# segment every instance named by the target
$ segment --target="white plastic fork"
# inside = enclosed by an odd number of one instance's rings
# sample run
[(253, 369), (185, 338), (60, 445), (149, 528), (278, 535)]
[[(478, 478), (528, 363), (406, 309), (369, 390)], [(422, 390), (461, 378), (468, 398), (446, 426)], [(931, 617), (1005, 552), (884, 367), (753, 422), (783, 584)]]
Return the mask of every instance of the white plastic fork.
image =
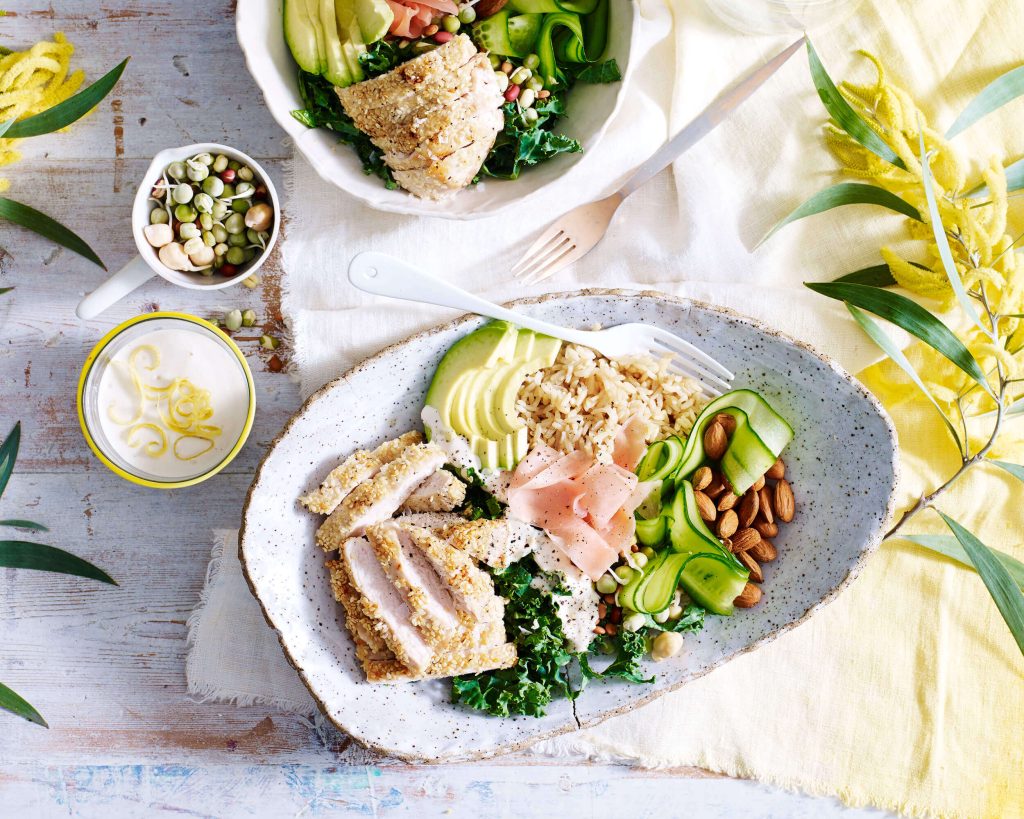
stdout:
[(728, 389), (735, 375), (711, 357), (690, 343), (660, 328), (640, 323), (629, 323), (592, 331), (565, 328), (488, 302), (387, 254), (372, 251), (361, 253), (354, 257), (348, 269), (349, 280), (356, 287), (366, 292), (387, 297), (436, 305), (473, 313), (494, 319), (505, 320), (519, 326), (569, 342), (586, 346), (613, 360), (633, 357), (670, 358), (668, 364), (671, 369), (696, 381), (705, 393), (715, 397)]

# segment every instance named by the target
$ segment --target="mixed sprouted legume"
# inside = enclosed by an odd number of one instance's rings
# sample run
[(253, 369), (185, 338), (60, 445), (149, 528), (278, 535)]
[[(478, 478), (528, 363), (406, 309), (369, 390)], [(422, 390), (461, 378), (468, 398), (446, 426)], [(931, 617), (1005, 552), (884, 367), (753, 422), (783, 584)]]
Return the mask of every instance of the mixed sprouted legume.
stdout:
[(267, 188), (250, 167), (221, 154), (215, 156), (204, 152), (169, 164), (154, 185), (149, 201), (153, 204), (144, 233), (147, 242), (156, 249), (161, 263), (172, 270), (233, 277), (242, 273), (264, 252), (272, 234), (275, 216)]

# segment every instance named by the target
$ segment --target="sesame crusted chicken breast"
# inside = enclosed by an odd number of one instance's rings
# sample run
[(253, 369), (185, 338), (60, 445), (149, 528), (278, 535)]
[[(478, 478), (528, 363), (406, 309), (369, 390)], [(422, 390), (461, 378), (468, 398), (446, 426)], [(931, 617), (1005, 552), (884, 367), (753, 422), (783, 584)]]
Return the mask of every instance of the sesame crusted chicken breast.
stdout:
[(464, 502), (466, 495), (466, 485), (448, 470), (440, 469), (419, 485), (402, 505), (400, 511), (414, 513), (449, 512), (458, 507)]
[(503, 569), (526, 556), (532, 548), (531, 539), (535, 531), (532, 527), (522, 522), (505, 518), (497, 519), (481, 519), (474, 521), (458, 520), (442, 526), (438, 533), (455, 548), (492, 568)]
[(434, 50), (404, 63), (384, 75), (340, 89), (337, 93), (345, 111), (381, 151), (397, 182), (413, 194), (427, 199), (442, 199), (469, 185), (476, 176), (504, 123), (501, 107), (505, 101), (486, 55), (478, 52), (468, 36), (460, 34)]

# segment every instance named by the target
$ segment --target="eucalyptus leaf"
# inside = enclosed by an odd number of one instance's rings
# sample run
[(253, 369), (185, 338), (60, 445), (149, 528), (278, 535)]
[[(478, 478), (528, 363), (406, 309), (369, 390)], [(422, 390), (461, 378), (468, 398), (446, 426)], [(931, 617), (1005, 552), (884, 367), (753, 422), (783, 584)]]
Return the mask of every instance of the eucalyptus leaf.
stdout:
[(825, 296), (853, 304), (898, 326), (930, 346), (966, 373), (991, 395), (992, 391), (980, 366), (963, 342), (938, 319), (911, 299), (889, 290), (860, 284), (841, 282), (804, 283), (809, 288)]
[[(1004, 173), (1006, 178), (1007, 192), (1013, 192), (1019, 190), (1024, 189), (1024, 157), (1012, 163), (1004, 168)], [(966, 193), (965, 196), (970, 197), (977, 197), (989, 194), (989, 189), (987, 185), (983, 183)]]
[(984, 326), (979, 315), (965, 289), (956, 266), (938, 208), (933, 187), (933, 182), (922, 130), (919, 134), (920, 156), (922, 167), (922, 177), (933, 235), (945, 271), (962, 309), (975, 325), (994, 340), (994, 331)]
[(815, 194), (774, 225), (758, 243), (760, 245), (785, 225), (797, 220), (845, 205), (870, 204), (884, 207), (918, 221), (922, 221), (917, 209), (900, 197), (880, 187), (864, 183), (855, 183), (847, 182), (834, 185)]
[(4, 288), (0, 288), (0, 295), (2, 295), (12, 291), (15, 287), (8, 287)]
[(875, 287), (888, 287), (898, 284), (887, 264), (881, 264), (857, 270), (836, 279), (833, 281), (860, 284)]
[(5, 219), (28, 229), (54, 242), (67, 248), (84, 257), (106, 270), (106, 266), (86, 242), (70, 230), (46, 215), (28, 206), (4, 197), (0, 197), (0, 220)]
[(19, 420), (15, 425), (4, 441), (0, 446), (0, 496), (3, 495), (12, 473), (19, 450), (21, 429)]
[(0, 540), (0, 567), (32, 569), (84, 577), (113, 585), (118, 584), (102, 570), (90, 563), (68, 552), (51, 546), (22, 541)]
[(49, 727), (45, 720), (33, 706), (8, 687), (0, 683), (0, 709), (5, 710), (43, 727)]
[(1024, 66), (1020, 66), (1005, 73), (989, 84), (967, 105), (945, 134), (946, 138), (951, 139), (984, 117), (1016, 98), (1024, 94)]
[(128, 58), (90, 86), (66, 100), (31, 117), (18, 121), (9, 128), (5, 138), (27, 138), (57, 131), (75, 122), (94, 108), (108, 95), (120, 78), (130, 58)]
[(1012, 475), (1018, 479), (1024, 482), (1024, 466), (994, 459), (988, 459), (987, 462), (999, 467)]
[(839, 91), (825, 69), (809, 39), (806, 44), (813, 82), (820, 98), (831, 117), (845, 132), (874, 154), (900, 168), (905, 170), (905, 164), (892, 149), (853, 109)]
[(1024, 653), (1024, 594), (1005, 567), (977, 537), (954, 520), (940, 511), (936, 510), (949, 527), (967, 554), (988, 590), (1023, 655)]
[(10, 119), (0, 123), (0, 137), (3, 137), (16, 120)]
[[(949, 535), (901, 535), (897, 538), (907, 540), (954, 560), (974, 570), (974, 565), (967, 553), (956, 537)], [(989, 547), (989, 551), (1001, 562), (1020, 589), (1024, 592), (1024, 563), (1005, 553)]]
[(964, 445), (958, 432), (910, 362), (902, 351), (873, 319), (861, 310), (851, 304), (845, 303), (848, 309), (856, 321), (867, 334), (911, 379), (930, 401), (942, 419), (955, 442), (962, 457), (965, 452)]
[(45, 532), (49, 531), (47, 527), (41, 524), (35, 522), (22, 519), (8, 519), (4, 520), (0, 520), (0, 526), (3, 526)]

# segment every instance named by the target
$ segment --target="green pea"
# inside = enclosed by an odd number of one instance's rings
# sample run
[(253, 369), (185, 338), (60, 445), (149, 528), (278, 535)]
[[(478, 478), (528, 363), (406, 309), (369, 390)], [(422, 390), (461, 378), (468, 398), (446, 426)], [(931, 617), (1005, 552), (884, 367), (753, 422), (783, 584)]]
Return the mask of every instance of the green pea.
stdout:
[(251, 168), (247, 166), (243, 166), (238, 169), (237, 175), (240, 179), (247, 182), (252, 181), (254, 177), (254, 173)]
[(229, 234), (227, 241), (229, 246), (240, 247), (244, 246), (248, 240), (245, 233), (238, 233), (234, 234)]
[(218, 174), (225, 170), (228, 166), (229, 161), (228, 157), (220, 153), (214, 160), (212, 167), (213, 171)]
[(226, 241), (229, 234), (227, 230), (220, 224), (215, 224), (211, 230), (218, 243)]
[(209, 195), (205, 193), (198, 193), (193, 200), (193, 205), (198, 212), (207, 214), (211, 213), (214, 202), (213, 198)]
[(250, 197), (255, 193), (255, 186), (248, 182), (243, 181), (236, 185), (235, 191), (235, 195)]
[(150, 224), (167, 224), (170, 220), (168, 213), (162, 207), (158, 207), (150, 212)]
[(181, 222), (193, 222), (196, 218), (196, 212), (193, 208), (186, 204), (178, 204), (174, 211), (174, 215), (177, 220)]
[(228, 168), (238, 171), (241, 167), (241, 163), (235, 160), (229, 160)]
[(502, 62), (501, 57), (496, 54), (492, 52), (488, 54), (488, 59), (490, 64), (493, 69), (497, 71), (500, 67)]
[(204, 230), (202, 234), (202, 239), (205, 246), (209, 247), (213, 247), (217, 243), (215, 238), (212, 232), (208, 230)]
[(224, 226), (229, 234), (243, 234), (246, 228), (243, 214), (239, 213), (232, 213), (225, 221)]
[(195, 182), (200, 182), (206, 179), (209, 175), (209, 170), (208, 166), (194, 162), (190, 162), (188, 165), (187, 175), (189, 179)]
[(186, 177), (186, 167), (184, 163), (180, 161), (176, 161), (171, 163), (167, 168), (167, 174), (172, 178), (180, 180)]
[(214, 220), (212, 214), (208, 213), (201, 213), (199, 216), (199, 222), (204, 231), (210, 231), (214, 224)]
[(215, 221), (222, 221), (229, 211), (229, 206), (227, 203), (217, 200), (214, 204), (211, 213)]
[(540, 59), (537, 54), (531, 53), (526, 56), (523, 60), (523, 66), (524, 66), (532, 71), (538, 68), (540, 64)]
[(224, 188), (224, 182), (217, 176), (208, 176), (203, 182), (202, 186), (203, 192), (213, 197), (218, 197), (222, 195)]
[(260, 236), (259, 232), (251, 228), (246, 230), (246, 236), (249, 242), (253, 244), (260, 244)]
[(444, 30), (450, 33), (456, 33), (460, 28), (460, 21), (458, 17), (449, 15), (442, 18), (441, 25)]
[(231, 209), (237, 213), (244, 213), (250, 208), (250, 203), (248, 199), (234, 199), (231, 203)]
[(225, 243), (221, 242), (214, 245), (214, 252), (216, 257), (221, 257), (225, 255), (230, 247)]
[(605, 573), (600, 577), (596, 583), (596, 589), (601, 594), (613, 594), (617, 589), (618, 585), (615, 579), (609, 574)]
[(190, 185), (183, 183), (178, 185), (173, 189), (172, 194), (173, 201), (179, 204), (187, 204), (193, 199), (193, 190)]
[(249, 247), (243, 249), (244, 257), (244, 261), (248, 262), (255, 258), (257, 254), (256, 249)]
[(199, 236), (200, 234), (200, 230), (193, 222), (183, 222), (179, 228), (179, 237), (185, 240), (189, 240)]
[(223, 189), (221, 196), (224, 198), (229, 198), (234, 196), (236, 192), (235, 186), (233, 184), (225, 183)]
[(240, 247), (230, 247), (226, 254), (226, 259), (229, 264), (238, 265), (245, 263), (245, 255), (244, 250)]
[(536, 92), (543, 90), (543, 82), (539, 76), (533, 76), (526, 82), (525, 87), (527, 89)]
[(622, 586), (628, 584), (633, 578), (635, 574), (634, 570), (626, 565), (615, 569), (615, 574)]
[(475, 21), (477, 16), (475, 9), (471, 6), (466, 6), (459, 11), (458, 18), (461, 23), (469, 24)]

